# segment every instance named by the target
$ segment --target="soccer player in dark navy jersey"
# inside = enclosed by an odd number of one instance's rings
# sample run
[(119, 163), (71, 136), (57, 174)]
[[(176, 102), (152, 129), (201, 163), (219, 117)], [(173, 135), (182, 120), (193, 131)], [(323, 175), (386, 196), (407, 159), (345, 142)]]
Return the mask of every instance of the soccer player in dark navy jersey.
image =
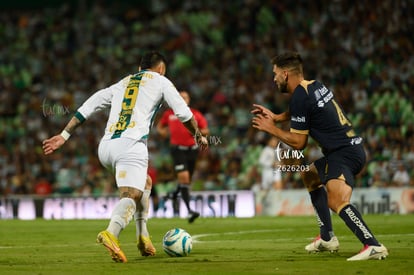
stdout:
[(317, 81), (305, 81), (296, 87), (292, 96), (289, 108), (291, 116), (291, 132), (300, 134), (309, 135), (317, 141), (325, 154), (351, 144), (358, 144), (362, 142), (362, 139), (356, 136), (351, 124), (344, 114), (343, 110), (333, 98), (333, 93), (321, 83)]
[[(350, 203), (355, 175), (361, 171), (366, 161), (362, 138), (356, 135), (343, 110), (334, 98), (333, 92), (321, 83), (314, 80), (309, 81), (304, 79), (301, 55), (295, 52), (289, 52), (276, 56), (272, 59), (274, 80), (280, 92), (291, 94), (289, 111), (279, 114), (275, 114), (268, 109), (260, 105), (254, 105), (252, 124), (254, 128), (270, 133), (294, 149), (300, 150), (305, 149), (309, 135), (318, 143), (322, 150), (324, 156), (309, 166), (309, 170), (301, 172), (304, 184), (308, 190), (315, 210), (321, 234), (311, 243), (304, 248), (309, 252), (334, 251), (339, 250), (339, 242), (333, 231), (329, 208), (340, 216), (351, 230), (362, 243), (364, 247), (359, 253), (347, 259), (351, 261), (387, 258), (388, 252), (384, 245), (379, 243), (363, 219), (359, 211)], [(283, 130), (275, 125), (275, 122), (290, 121), (290, 131)]]

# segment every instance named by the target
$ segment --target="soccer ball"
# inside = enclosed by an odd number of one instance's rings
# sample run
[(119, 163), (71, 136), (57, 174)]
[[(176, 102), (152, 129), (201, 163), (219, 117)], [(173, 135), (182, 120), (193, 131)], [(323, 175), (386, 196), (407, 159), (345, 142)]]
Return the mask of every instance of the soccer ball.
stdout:
[(164, 235), (163, 240), (163, 249), (165, 253), (172, 257), (182, 257), (186, 256), (191, 252), (192, 248), (192, 238), (190, 234), (186, 231), (180, 228), (175, 228), (170, 230)]

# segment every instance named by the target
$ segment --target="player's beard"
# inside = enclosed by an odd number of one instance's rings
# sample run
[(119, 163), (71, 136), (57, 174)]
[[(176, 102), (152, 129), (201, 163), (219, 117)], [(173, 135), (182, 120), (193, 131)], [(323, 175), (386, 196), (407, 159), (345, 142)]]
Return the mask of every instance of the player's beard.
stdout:
[(286, 80), (280, 83), (278, 83), (278, 88), (281, 93), (288, 93), (287, 86), (287, 82)]

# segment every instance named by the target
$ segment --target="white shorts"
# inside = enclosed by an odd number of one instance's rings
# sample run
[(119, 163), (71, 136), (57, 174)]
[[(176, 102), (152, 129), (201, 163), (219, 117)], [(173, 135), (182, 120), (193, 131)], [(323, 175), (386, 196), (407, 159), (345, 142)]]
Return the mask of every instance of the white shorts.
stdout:
[(146, 143), (142, 141), (139, 141), (127, 138), (115, 138), (117, 139), (101, 140), (98, 150), (98, 156), (101, 163), (105, 168), (109, 170), (115, 175), (116, 183), (118, 187), (134, 187), (144, 192), (146, 182), (148, 166), (148, 151)]

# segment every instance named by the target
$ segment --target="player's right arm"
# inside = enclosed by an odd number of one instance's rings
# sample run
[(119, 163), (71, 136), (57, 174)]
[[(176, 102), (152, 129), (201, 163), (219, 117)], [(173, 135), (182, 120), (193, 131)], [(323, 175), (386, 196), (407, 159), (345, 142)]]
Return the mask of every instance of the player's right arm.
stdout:
[(75, 116), (73, 116), (64, 129), (61, 133), (43, 141), (43, 150), (45, 155), (47, 155), (51, 154), (62, 146), (74, 131), (82, 122)]
[(272, 119), (275, 123), (280, 122), (289, 121), (290, 119), (290, 112), (288, 111), (285, 112), (280, 114), (275, 114), (267, 108), (261, 105), (257, 104), (253, 104), (254, 109), (250, 112), (255, 115), (259, 115), (259, 114)]
[(116, 85), (123, 85), (124, 80), (121, 81), (107, 88), (98, 91), (86, 100), (67, 124), (64, 129), (61, 133), (43, 141), (42, 146), (44, 154), (47, 155), (51, 154), (62, 146), (69, 138), (74, 131), (91, 115), (96, 112), (106, 108), (110, 107), (112, 99), (113, 94), (113, 90)]

